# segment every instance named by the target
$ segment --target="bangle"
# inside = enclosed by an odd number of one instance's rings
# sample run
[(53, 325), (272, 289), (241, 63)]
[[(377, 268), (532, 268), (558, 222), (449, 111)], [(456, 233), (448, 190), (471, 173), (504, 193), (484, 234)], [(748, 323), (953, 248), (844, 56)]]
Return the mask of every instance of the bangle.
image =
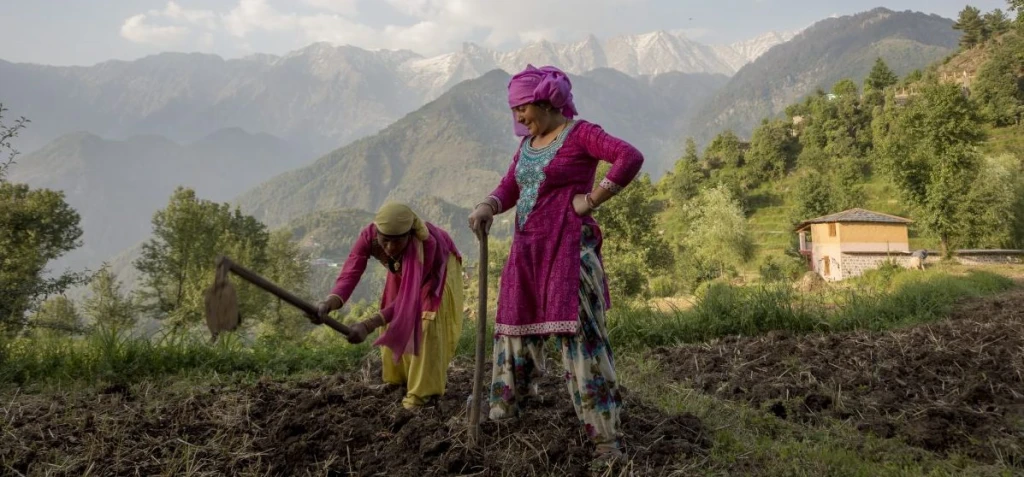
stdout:
[(477, 204), (476, 204), (474, 208), (478, 208), (481, 205), (486, 205), (491, 209), (492, 213), (492, 215), (497, 215), (498, 212), (496, 208), (490, 200), (486, 200)]
[(588, 205), (591, 209), (592, 210), (598, 210), (599, 208), (600, 207), (596, 205), (592, 199), (589, 192), (585, 195), (585, 199)]

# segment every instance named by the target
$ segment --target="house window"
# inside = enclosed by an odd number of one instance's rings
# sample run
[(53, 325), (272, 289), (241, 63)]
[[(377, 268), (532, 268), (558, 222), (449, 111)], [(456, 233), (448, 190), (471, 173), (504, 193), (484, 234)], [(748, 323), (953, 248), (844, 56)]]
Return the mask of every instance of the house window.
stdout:
[(829, 236), (834, 238), (837, 234), (837, 224), (835, 223), (829, 223)]

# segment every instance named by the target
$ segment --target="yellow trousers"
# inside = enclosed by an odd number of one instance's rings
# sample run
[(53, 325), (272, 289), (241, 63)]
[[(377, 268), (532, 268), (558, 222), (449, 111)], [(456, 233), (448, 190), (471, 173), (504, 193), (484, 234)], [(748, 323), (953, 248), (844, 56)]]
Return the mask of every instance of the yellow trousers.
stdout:
[(422, 340), (419, 356), (406, 355), (396, 364), (390, 349), (382, 346), (382, 378), (385, 383), (403, 385), (407, 385), (407, 393), (402, 402), (403, 407), (409, 409), (424, 405), (428, 397), (443, 395), (446, 387), (448, 366), (454, 357), (463, 326), (463, 309), (464, 297), (461, 265), (454, 255), (449, 255), (446, 281), (443, 288), (441, 304), (437, 312), (424, 312), (422, 324)]

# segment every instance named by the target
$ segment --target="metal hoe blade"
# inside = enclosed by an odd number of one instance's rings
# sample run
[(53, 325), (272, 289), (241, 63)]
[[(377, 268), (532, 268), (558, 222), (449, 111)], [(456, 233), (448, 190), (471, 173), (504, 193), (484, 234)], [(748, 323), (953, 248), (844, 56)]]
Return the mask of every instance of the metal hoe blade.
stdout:
[(212, 342), (216, 342), (220, 333), (236, 330), (241, 322), (236, 291), (228, 276), (228, 266), (218, 266), (214, 282), (204, 293), (206, 318), (207, 325), (212, 335)]

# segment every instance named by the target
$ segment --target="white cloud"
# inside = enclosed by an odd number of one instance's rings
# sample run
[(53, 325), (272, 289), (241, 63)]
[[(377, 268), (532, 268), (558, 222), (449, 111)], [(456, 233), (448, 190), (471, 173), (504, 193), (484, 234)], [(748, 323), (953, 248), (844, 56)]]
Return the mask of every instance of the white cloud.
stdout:
[(277, 11), (264, 0), (240, 0), (239, 4), (223, 17), (224, 24), (228, 32), (237, 37), (244, 37), (253, 30), (259, 30), (276, 31), (294, 29), (298, 23), (296, 14), (284, 14)]
[(357, 0), (304, 0), (304, 3), (312, 7), (334, 13), (349, 16), (353, 16), (358, 13), (357, 4)]
[(189, 32), (187, 28), (179, 26), (164, 26), (154, 25), (147, 23), (147, 15), (143, 14), (138, 14), (127, 19), (122, 25), (120, 31), (121, 36), (133, 42), (148, 44), (165, 47), (175, 44), (183, 40)]
[[(592, 32), (614, 31), (617, 24), (628, 18), (639, 19), (644, 15), (641, 6), (649, 0), (518, 0), (514, 2), (501, 2), (490, 0), (385, 0), (392, 8), (413, 20), (410, 24), (390, 24), (373, 28), (358, 19), (357, 1), (382, 1), (378, 0), (302, 0), (315, 12), (304, 14), (286, 10), (293, 3), (278, 0), (238, 0), (237, 4), (226, 12), (185, 9), (171, 0), (165, 9), (128, 18), (121, 30), (132, 29), (133, 35), (121, 34), (133, 42), (135, 38), (156, 37), (173, 38), (190, 33), (199, 45), (208, 44), (210, 37), (192, 27), (230, 34), (237, 42), (248, 41), (252, 34), (260, 32), (293, 32), (308, 41), (325, 41), (338, 44), (350, 44), (369, 49), (408, 49), (425, 54), (434, 54), (456, 49), (472, 35), (481, 35), (485, 46), (495, 47), (541, 40), (559, 41), (576, 40)], [(146, 23), (147, 18), (158, 18), (172, 25), (158, 26)]]
[(296, 22), (296, 28), (303, 34), (307, 41), (314, 42), (328, 42), (338, 44), (352, 44), (362, 46), (366, 38), (372, 38), (376, 33), (374, 29), (351, 21), (340, 15), (317, 14), (315, 15), (299, 17)]
[[(191, 27), (201, 27), (207, 30), (215, 30), (218, 24), (215, 13), (207, 10), (195, 10), (185, 9), (173, 1), (169, 1), (163, 10), (151, 10), (146, 13), (134, 15), (125, 20), (120, 29), (121, 36), (129, 41), (166, 47), (181, 43), (194, 33)], [(213, 44), (209, 31), (201, 34), (197, 40), (201, 44)], [(162, 24), (153, 23), (158, 19)]]
[(202, 26), (208, 29), (215, 29), (217, 25), (215, 12), (205, 10), (192, 10), (184, 9), (174, 1), (169, 1), (167, 5), (163, 11), (151, 11), (150, 15), (156, 16), (159, 15), (170, 19), (181, 20), (194, 25)]

